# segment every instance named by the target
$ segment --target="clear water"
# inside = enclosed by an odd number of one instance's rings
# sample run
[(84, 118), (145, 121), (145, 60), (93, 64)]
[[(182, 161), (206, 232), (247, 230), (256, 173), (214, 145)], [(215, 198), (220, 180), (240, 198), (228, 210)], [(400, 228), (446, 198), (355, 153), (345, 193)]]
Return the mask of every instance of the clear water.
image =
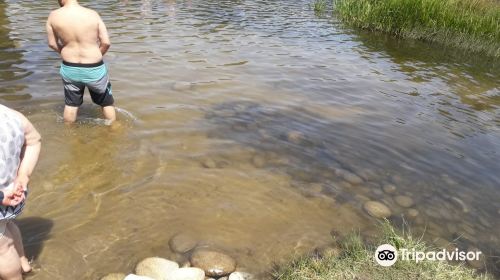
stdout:
[[(156, 255), (181, 261), (184, 256), (175, 255), (168, 249), (168, 240), (179, 231), (194, 234), (201, 242), (224, 250), (236, 258), (240, 267), (255, 273), (267, 271), (273, 264), (332, 242), (330, 232), (346, 233), (354, 229), (367, 236), (377, 234), (376, 223), (361, 207), (368, 200), (382, 201), (390, 207), (396, 225), (407, 211), (381, 190), (388, 182), (397, 186), (396, 195), (411, 196), (420, 215), (410, 222), (413, 232), (425, 232), (425, 238), (438, 244), (455, 241), (460, 248), (478, 247), (488, 256), (500, 256), (500, 165), (499, 161), (500, 143), (500, 69), (498, 61), (427, 44), (356, 31), (339, 23), (334, 17), (316, 17), (306, 1), (81, 1), (100, 12), (109, 29), (113, 45), (106, 59), (110, 69), (116, 103), (119, 108), (120, 126), (112, 128), (102, 125), (99, 111), (86, 96), (78, 125), (69, 128), (61, 123), (63, 104), (62, 84), (58, 75), (59, 58), (46, 46), (44, 24), (49, 11), (57, 7), (57, 1), (3, 1), (0, 5), (0, 102), (26, 114), (43, 135), (43, 152), (32, 182), (28, 205), (19, 221), (29, 256), (34, 257), (38, 271), (29, 279), (96, 279), (110, 272), (131, 272), (141, 258)], [(352, 186), (334, 173), (340, 168), (365, 177), (363, 184)], [(498, 274), (498, 258), (489, 257), (490, 270)]]

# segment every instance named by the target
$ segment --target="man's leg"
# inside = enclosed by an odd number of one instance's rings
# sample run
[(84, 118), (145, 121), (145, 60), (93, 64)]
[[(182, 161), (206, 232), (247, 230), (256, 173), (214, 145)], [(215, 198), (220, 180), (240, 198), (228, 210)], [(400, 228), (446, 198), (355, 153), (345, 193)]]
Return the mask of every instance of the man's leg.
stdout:
[(77, 114), (78, 110), (78, 107), (75, 107), (66, 105), (64, 109), (64, 121), (67, 123), (72, 123), (76, 121)]
[(93, 102), (101, 107), (103, 112), (104, 118), (111, 123), (116, 120), (116, 114), (114, 106), (114, 99), (112, 93), (112, 89), (108, 73), (100, 79), (96, 81), (85, 84), (88, 86), (91, 97)]
[(4, 233), (0, 238), (0, 279), (5, 280), (22, 280), (22, 269), (21, 265), (20, 258), (14, 245), (14, 239), (10, 230), (7, 226)]
[(102, 107), (103, 114), (105, 119), (109, 120), (110, 122), (114, 122), (116, 119), (116, 114), (114, 106), (104, 106), (106, 107)]
[(25, 256), (21, 233), (17, 225), (12, 221), (10, 221), (7, 225), (7, 227), (11, 233), (12, 234), (15, 248), (20, 258), (20, 262), (22, 267), (23, 272), (26, 273), (30, 272), (32, 269), (28, 259)]

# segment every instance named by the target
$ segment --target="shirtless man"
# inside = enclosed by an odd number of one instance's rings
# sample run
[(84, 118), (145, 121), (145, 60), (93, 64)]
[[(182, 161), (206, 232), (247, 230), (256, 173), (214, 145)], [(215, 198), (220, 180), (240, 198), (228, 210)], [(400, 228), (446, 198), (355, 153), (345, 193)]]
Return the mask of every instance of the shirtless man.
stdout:
[(113, 97), (107, 69), (102, 59), (104, 54), (109, 50), (110, 42), (106, 26), (97, 12), (80, 6), (77, 0), (58, 0), (61, 7), (51, 12), (48, 18), (46, 26), (48, 37), (48, 46), (59, 53), (63, 60), (60, 70), (64, 87), (65, 99), (64, 120), (70, 123), (75, 122), (79, 106), (83, 103), (83, 95), (85, 87), (88, 87), (93, 102), (102, 107), (104, 117), (111, 122), (116, 119)]

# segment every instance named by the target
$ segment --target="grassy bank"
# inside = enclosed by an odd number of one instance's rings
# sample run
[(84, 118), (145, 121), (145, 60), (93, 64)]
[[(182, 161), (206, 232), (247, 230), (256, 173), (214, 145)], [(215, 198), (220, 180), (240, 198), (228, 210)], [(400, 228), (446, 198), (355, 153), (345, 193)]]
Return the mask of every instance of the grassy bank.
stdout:
[(341, 19), (346, 22), (358, 27), (390, 33), (401, 37), (410, 38), (440, 43), (444, 45), (462, 48), (469, 51), (484, 53), (491, 56), (500, 57), (500, 2), (496, 0), (333, 0), (335, 4), (335, 9)]
[[(446, 262), (436, 261), (425, 261), (417, 263), (408, 261), (397, 261), (392, 267), (383, 267), (378, 265), (374, 260), (374, 254), (376, 247), (365, 245), (362, 241), (359, 235), (351, 235), (339, 242), (340, 249), (337, 253), (331, 251), (321, 256), (308, 256), (298, 259), (286, 266), (280, 268), (274, 274), (274, 279), (279, 280), (320, 280), (343, 279), (378, 279), (382, 280), (391, 279), (443, 279), (441, 280), (454, 279), (462, 280), (469, 279), (491, 279), (485, 275), (479, 275), (473, 270), (462, 265), (452, 265)], [(429, 251), (434, 249), (428, 247), (421, 241), (413, 238), (407, 234), (399, 234), (387, 223), (383, 225), (383, 235), (380, 239), (376, 241), (376, 244), (391, 244), (398, 248), (414, 248), (420, 251)]]

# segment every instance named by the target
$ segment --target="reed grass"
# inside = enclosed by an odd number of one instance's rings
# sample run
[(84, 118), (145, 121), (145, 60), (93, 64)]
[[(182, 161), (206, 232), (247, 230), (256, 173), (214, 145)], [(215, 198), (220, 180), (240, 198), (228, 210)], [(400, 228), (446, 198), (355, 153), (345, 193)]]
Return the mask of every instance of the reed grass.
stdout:
[(320, 15), (324, 13), (326, 11), (327, 7), (327, 0), (315, 0), (313, 4), (313, 9), (315, 13), (315, 14)]
[[(356, 232), (339, 241), (340, 253), (328, 253), (321, 256), (314, 255), (301, 257), (277, 269), (272, 276), (276, 280), (319, 280), (348, 279), (357, 280), (361, 279), (382, 280), (391, 279), (446, 280), (451, 279), (466, 280), (493, 279), (490, 275), (478, 273), (472, 269), (460, 264), (456, 265), (441, 261), (422, 261), (418, 263), (410, 261), (397, 261), (392, 267), (383, 267), (374, 262), (374, 253), (377, 246), (367, 245)], [(382, 233), (379, 240), (375, 240), (376, 244), (391, 244), (398, 248), (413, 248), (420, 251), (436, 250), (430, 247), (419, 238), (415, 238), (408, 232), (399, 233), (386, 221), (382, 226)]]
[(367, 29), (391, 33), (397, 36), (434, 42), (447, 46), (458, 47), (470, 51), (478, 52), (500, 58), (500, 1), (496, 0), (334, 0), (336, 12), (342, 20), (355, 26)]

